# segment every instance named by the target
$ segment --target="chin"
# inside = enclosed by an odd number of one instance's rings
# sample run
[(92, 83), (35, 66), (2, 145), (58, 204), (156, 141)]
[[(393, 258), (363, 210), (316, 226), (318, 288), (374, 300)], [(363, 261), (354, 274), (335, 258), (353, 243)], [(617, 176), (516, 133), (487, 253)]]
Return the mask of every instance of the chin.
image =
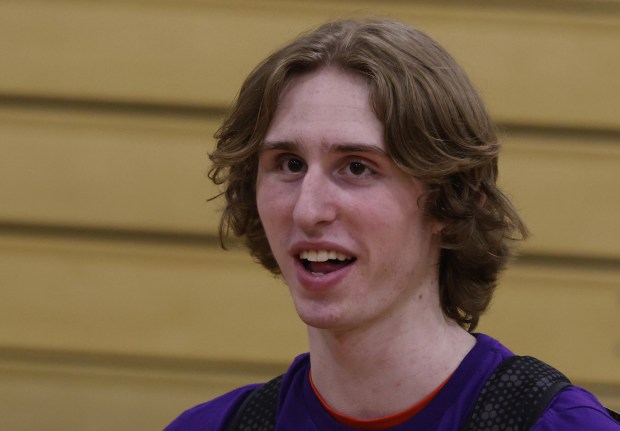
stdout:
[(320, 309), (317, 310), (306, 310), (301, 307), (297, 307), (297, 312), (301, 320), (309, 327), (320, 329), (337, 329), (344, 326), (344, 319), (341, 312), (327, 310), (326, 307), (322, 307), (319, 305), (315, 307)]
[(331, 330), (338, 329), (339, 327), (338, 323), (334, 321), (328, 319), (308, 318), (301, 317), (301, 319), (308, 327), (317, 329), (326, 330)]
[(313, 312), (309, 312), (297, 309), (300, 318), (308, 327), (323, 330), (329, 330), (337, 332), (345, 332), (354, 328), (363, 326), (361, 322), (353, 318), (338, 310), (329, 311), (325, 309)]

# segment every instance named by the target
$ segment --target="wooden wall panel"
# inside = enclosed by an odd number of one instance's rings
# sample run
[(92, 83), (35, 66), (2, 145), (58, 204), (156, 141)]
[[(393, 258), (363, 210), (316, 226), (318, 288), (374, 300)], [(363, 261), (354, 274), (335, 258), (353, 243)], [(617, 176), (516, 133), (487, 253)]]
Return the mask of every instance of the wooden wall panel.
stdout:
[[(76, 226), (104, 229), (141, 230), (216, 235), (222, 199), (206, 202), (218, 192), (206, 176), (209, 163), (207, 154), (213, 143), (212, 136), (219, 124), (219, 115), (191, 118), (179, 118), (160, 115), (130, 116), (105, 112), (53, 111), (0, 108), (0, 136), (4, 157), (0, 159), (0, 221), (47, 225)], [(620, 231), (616, 222), (620, 212), (620, 135), (587, 133), (556, 133), (517, 130), (508, 132), (505, 137), (506, 144), (501, 159), (501, 182), (520, 208), (533, 233), (532, 239), (523, 245), (523, 251), (532, 253), (620, 259)]]
[(522, 249), (524, 253), (573, 256), (588, 258), (620, 259), (620, 229), (616, 226), (620, 213), (620, 136), (601, 136), (571, 132), (561, 133), (512, 132), (506, 138), (506, 144), (500, 157), (500, 181), (508, 195), (512, 197), (531, 230), (532, 237), (523, 244)]
[(238, 251), (225, 254), (208, 247), (80, 240), (12, 237), (0, 238), (0, 271), (3, 287), (0, 293), (0, 345), (14, 347), (84, 351), (224, 360), (242, 359), (266, 363), (285, 363), (306, 348), (305, 331), (297, 318), (285, 287), (251, 261), (246, 254)]
[(118, 113), (6, 108), (0, 110), (0, 140), (4, 157), (0, 158), (0, 198), (4, 203), (0, 208), (0, 220), (33, 224), (185, 232), (215, 232), (218, 224), (217, 205), (206, 202), (215, 192), (207, 178), (208, 152), (212, 145), (212, 136), (219, 123), (219, 117), (192, 118), (157, 116), (153, 117)]
[[(147, 366), (134, 367), (112, 364), (106, 367), (96, 364), (83, 363), (79, 364), (50, 361), (22, 360), (18, 362), (0, 361), (0, 428), (13, 431), (30, 431), (34, 429), (94, 431), (104, 429), (127, 430), (160, 430), (181, 412), (192, 406), (247, 383), (265, 381), (282, 370), (261, 369), (250, 372), (243, 368), (223, 370), (217, 367), (183, 371), (178, 369)], [(607, 387), (594, 387), (596, 395), (608, 406), (620, 410), (620, 392), (614, 392)]]
[[(0, 426), (13, 430), (36, 429), (46, 423), (46, 429), (95, 430), (102, 426), (118, 429), (159, 429), (180, 411), (234, 387), (251, 382), (263, 381), (284, 369), (293, 356), (305, 350), (305, 331), (296, 316), (285, 289), (239, 252), (220, 252), (208, 246), (161, 245), (64, 238), (29, 238), (6, 236), (0, 240), (0, 271), (3, 288), (0, 292), (0, 403)], [(591, 388), (610, 406), (620, 405), (620, 340), (616, 329), (620, 324), (620, 274), (618, 268), (572, 267), (522, 263), (513, 266), (505, 276), (491, 313), (482, 320), (481, 330), (498, 337), (518, 353), (536, 355), (561, 368), (577, 383)]]
[(483, 317), (480, 329), (500, 339), (517, 353), (535, 355), (562, 369), (573, 380), (587, 383), (600, 382), (613, 383), (620, 390), (620, 289), (620, 267), (590, 268), (578, 265), (552, 265), (521, 263), (513, 266), (504, 277), (488, 314)]
[(327, 19), (371, 14), (398, 18), (421, 27), (443, 43), (467, 69), (495, 116), (506, 128), (500, 181), (519, 206), (534, 235), (522, 248), (524, 259), (507, 271), (490, 314), (482, 319), (481, 330), (496, 336), (519, 353), (537, 355), (560, 367), (579, 384), (586, 385), (611, 406), (620, 409), (620, 232), (616, 220), (620, 214), (620, 80), (620, 7), (614, 1), (569, 1), (560, 6), (554, 1), (447, 2), (238, 0), (129, 0), (0, 0), (0, 261), (0, 429), (158, 429), (185, 408), (247, 382), (261, 381), (283, 369), (306, 346), (304, 326), (298, 321), (285, 288), (239, 250), (223, 253), (217, 249), (217, 202), (205, 203), (216, 191), (205, 177), (213, 134), (245, 75), (263, 55), (300, 32)]
[[(4, 287), (0, 294), (0, 345), (27, 348), (202, 359), (222, 361), (240, 359), (261, 363), (285, 364), (306, 348), (305, 332), (295, 313), (286, 288), (255, 264), (241, 251), (223, 253), (210, 247), (182, 246), (155, 247), (138, 244), (80, 240), (11, 238), (6, 236), (0, 241), (0, 270)], [(620, 267), (590, 268), (580, 265), (546, 265), (526, 263), (514, 265), (506, 276), (483, 330), (495, 335), (520, 352), (540, 355), (566, 370), (576, 380), (620, 385), (620, 334), (613, 330), (620, 327)]]
[(325, 20), (354, 15), (392, 16), (412, 23), (429, 32), (446, 45), (464, 65), (483, 92), (497, 118), (503, 121), (613, 128), (620, 126), (616, 108), (620, 97), (620, 61), (617, 55), (620, 44), (619, 9), (599, 3), (590, 6), (584, 1), (581, 9), (560, 8), (549, 2), (528, 3), (518, 8), (508, 1), (492, 7), (446, 3), (436, 6), (421, 2), (352, 2), (228, 1), (176, 2), (60, 1), (4, 1), (0, 2), (0, 49), (4, 54), (0, 60), (0, 93), (111, 100), (136, 100), (160, 103), (227, 106), (245, 75), (268, 52), (300, 32)]
[(126, 430), (161, 430), (183, 411), (234, 388), (253, 382), (261, 382), (280, 373), (283, 369), (261, 368), (250, 371), (241, 367), (224, 369), (220, 366), (186, 370), (172, 367), (151, 366), (147, 364), (128, 366), (120, 362), (98, 363), (85, 361), (81, 363), (65, 362), (59, 359), (52, 360), (24, 359), (8, 361), (0, 359), (0, 429), (15, 431), (30, 431), (40, 429), (64, 431), (99, 431), (103, 429)]

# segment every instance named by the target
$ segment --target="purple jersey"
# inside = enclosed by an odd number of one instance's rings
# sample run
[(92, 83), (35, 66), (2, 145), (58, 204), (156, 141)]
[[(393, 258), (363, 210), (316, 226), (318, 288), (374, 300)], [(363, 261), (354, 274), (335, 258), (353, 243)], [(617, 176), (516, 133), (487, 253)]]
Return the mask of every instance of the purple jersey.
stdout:
[[(497, 366), (512, 353), (497, 341), (485, 335), (478, 334), (476, 344), (464, 359), (447, 383), (424, 409), (412, 418), (389, 430), (400, 431), (459, 430), (473, 407), (480, 391)], [(323, 407), (310, 386), (309, 380), (310, 358), (307, 353), (295, 359), (283, 379), (278, 402), (276, 431), (354, 431), (354, 429), (337, 422)], [(552, 401), (531, 430), (538, 431), (560, 430), (565, 431), (589, 430), (596, 431), (620, 431), (620, 424), (611, 418), (592, 394), (578, 387), (570, 386), (559, 393)], [(167, 427), (164, 431), (222, 431), (232, 414), (251, 390), (259, 385), (250, 385), (238, 389), (186, 411)]]

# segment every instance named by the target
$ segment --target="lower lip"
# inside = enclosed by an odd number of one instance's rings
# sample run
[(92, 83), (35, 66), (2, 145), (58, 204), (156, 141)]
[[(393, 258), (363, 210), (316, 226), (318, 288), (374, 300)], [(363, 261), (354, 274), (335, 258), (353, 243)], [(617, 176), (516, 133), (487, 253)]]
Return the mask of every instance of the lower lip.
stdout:
[(307, 270), (297, 258), (295, 263), (297, 279), (301, 286), (308, 291), (315, 291), (320, 292), (333, 289), (348, 275), (355, 263), (354, 262), (336, 271), (326, 274), (320, 275), (316, 275)]

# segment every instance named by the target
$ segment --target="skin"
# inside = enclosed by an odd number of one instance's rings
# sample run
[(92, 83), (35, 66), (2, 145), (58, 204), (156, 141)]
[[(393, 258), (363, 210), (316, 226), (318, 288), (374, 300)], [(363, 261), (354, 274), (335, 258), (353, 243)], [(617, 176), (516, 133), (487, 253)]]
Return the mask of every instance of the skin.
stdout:
[[(331, 407), (345, 414), (363, 419), (380, 417), (403, 410), (421, 399), (449, 376), (474, 344), (474, 338), (443, 314), (438, 299), (438, 266), (440, 251), (438, 236), (442, 226), (424, 215), (419, 205), (425, 191), (425, 184), (400, 170), (386, 153), (382, 125), (371, 108), (367, 84), (362, 77), (331, 68), (291, 78), (280, 97), (278, 107), (261, 148), (257, 180), (257, 201), (259, 214), (272, 250), (288, 286), (298, 314), (308, 327), (313, 379), (316, 387)], [(315, 274), (301, 264), (300, 252), (307, 251), (334, 251), (353, 258), (351, 263), (327, 274)]]

